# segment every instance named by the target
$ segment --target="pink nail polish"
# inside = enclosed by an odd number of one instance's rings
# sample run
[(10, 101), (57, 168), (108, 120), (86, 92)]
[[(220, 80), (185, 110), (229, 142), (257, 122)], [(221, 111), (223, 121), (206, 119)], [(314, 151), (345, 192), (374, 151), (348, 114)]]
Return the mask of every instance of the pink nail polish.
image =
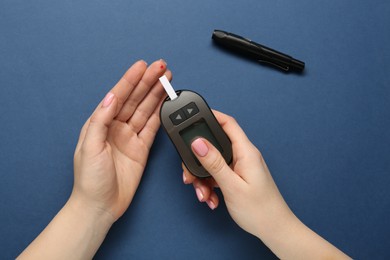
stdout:
[(114, 94), (110, 92), (105, 96), (105, 97), (102, 104), (102, 107), (107, 107), (112, 103), (114, 96)]
[(210, 209), (214, 210), (216, 207), (213, 201), (209, 199), (209, 200), (206, 201), (206, 202)]
[(187, 184), (187, 179), (185, 174), (183, 172), (183, 180), (184, 184)]
[(192, 142), (191, 146), (194, 151), (198, 156), (202, 157), (206, 156), (209, 150), (205, 142), (200, 138), (199, 138)]
[(199, 201), (202, 202), (204, 197), (202, 191), (198, 188), (196, 188), (196, 193)]

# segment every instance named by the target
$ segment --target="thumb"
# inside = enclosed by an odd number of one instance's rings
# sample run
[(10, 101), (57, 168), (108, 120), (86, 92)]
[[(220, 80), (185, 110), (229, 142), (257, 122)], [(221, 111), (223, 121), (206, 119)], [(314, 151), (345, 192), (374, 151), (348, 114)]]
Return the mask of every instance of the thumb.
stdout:
[(218, 149), (213, 146), (209, 141), (203, 138), (198, 138), (192, 142), (191, 146), (194, 153), (202, 165), (210, 174), (215, 180), (222, 190), (227, 189), (231, 186), (234, 179), (236, 177), (234, 173), (227, 164)]
[(89, 151), (99, 153), (104, 149), (109, 127), (113, 120), (116, 114), (117, 99), (113, 93), (109, 92), (102, 101), (96, 109), (90, 118), (89, 123), (84, 142), (85, 148)]

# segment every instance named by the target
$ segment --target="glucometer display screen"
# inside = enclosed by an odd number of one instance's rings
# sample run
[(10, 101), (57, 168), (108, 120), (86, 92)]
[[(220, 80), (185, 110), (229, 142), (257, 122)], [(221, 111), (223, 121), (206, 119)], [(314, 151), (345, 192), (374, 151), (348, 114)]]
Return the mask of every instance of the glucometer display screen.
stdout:
[[(191, 150), (191, 143), (196, 139), (199, 137), (202, 137), (206, 139), (214, 145), (221, 153), (223, 152), (222, 148), (210, 130), (210, 129), (204, 120), (200, 120), (181, 131), (180, 130), (180, 135), (183, 139), (187, 145), (190, 150)], [(195, 155), (193, 155), (198, 165), (200, 165), (199, 161), (196, 159)]]

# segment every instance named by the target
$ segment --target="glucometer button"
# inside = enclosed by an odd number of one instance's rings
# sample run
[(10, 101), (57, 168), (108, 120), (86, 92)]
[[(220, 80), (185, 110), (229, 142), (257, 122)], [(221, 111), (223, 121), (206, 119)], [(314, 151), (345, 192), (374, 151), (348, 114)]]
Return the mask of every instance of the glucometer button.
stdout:
[(177, 109), (177, 111), (173, 113), (169, 116), (171, 120), (174, 125), (178, 125), (187, 119), (187, 118), (184, 113), (180, 108), (178, 111)]
[(183, 109), (184, 112), (187, 117), (188, 118), (189, 118), (198, 113), (199, 111), (199, 110), (195, 103), (194, 102), (190, 102), (192, 103), (187, 104)]

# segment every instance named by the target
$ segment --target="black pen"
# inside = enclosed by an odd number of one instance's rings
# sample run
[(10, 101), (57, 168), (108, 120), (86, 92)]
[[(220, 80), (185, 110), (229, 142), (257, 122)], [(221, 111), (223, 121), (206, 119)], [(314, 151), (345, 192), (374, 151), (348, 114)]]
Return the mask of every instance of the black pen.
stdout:
[(216, 43), (236, 52), (252, 59), (258, 60), (260, 62), (267, 63), (286, 71), (294, 70), (300, 72), (305, 68), (305, 63), (296, 59), (295, 59), (290, 56), (257, 43), (250, 40), (234, 34), (219, 30), (214, 30), (212, 38)]

